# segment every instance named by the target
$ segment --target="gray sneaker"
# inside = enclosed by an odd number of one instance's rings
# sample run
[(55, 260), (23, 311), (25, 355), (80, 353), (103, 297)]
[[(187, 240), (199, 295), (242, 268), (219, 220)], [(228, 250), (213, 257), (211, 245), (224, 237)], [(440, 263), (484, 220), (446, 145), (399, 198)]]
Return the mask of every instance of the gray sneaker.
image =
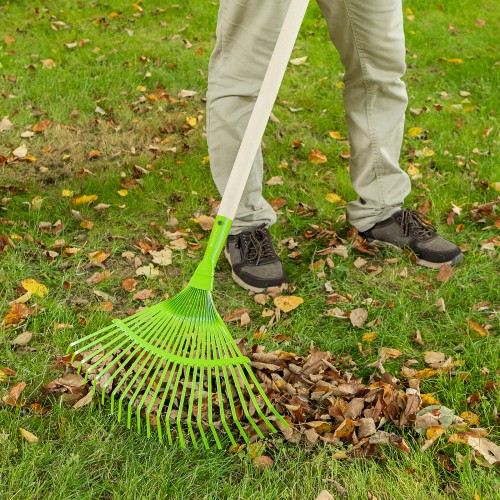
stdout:
[(380, 244), (400, 249), (409, 248), (418, 256), (417, 264), (431, 268), (438, 268), (443, 264), (457, 265), (462, 259), (463, 255), (459, 247), (437, 235), (435, 227), (426, 220), (425, 216), (418, 211), (403, 209), (387, 219), (376, 224), (371, 229), (358, 233), (371, 244)]
[(273, 247), (271, 237), (267, 228), (263, 224), (259, 226), (228, 237), (225, 247), (224, 253), (232, 269), (232, 276), (236, 283), (243, 288), (256, 292), (261, 292), (270, 287), (279, 286), (287, 283), (287, 276), (281, 263)]

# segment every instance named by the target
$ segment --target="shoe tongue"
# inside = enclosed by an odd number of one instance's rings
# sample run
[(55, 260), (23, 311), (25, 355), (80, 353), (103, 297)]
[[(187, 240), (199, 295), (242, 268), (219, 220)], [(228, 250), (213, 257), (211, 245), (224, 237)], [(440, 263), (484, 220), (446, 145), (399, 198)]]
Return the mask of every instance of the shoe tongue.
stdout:
[(435, 235), (435, 228), (429, 223), (425, 220), (425, 216), (418, 212), (410, 210), (402, 210), (399, 214), (395, 214), (395, 216), (400, 216), (402, 228), (404, 229), (405, 233), (415, 232), (417, 237), (425, 239), (432, 239)]
[(250, 261), (256, 261), (259, 263), (264, 263), (274, 258), (274, 254), (271, 243), (269, 239), (270, 238), (265, 229), (265, 224), (262, 225), (249, 232), (242, 233), (242, 238), (244, 242), (243, 255), (244, 259)]

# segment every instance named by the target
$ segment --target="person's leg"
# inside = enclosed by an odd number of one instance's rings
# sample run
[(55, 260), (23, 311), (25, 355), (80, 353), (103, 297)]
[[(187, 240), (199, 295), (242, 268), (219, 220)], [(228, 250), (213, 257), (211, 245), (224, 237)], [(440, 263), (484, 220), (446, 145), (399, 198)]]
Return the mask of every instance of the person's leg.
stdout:
[[(248, 122), (256, 100), (289, 4), (289, 0), (220, 0), (215, 48), (210, 59), (207, 98), (207, 137), (212, 175), (219, 192), (223, 194)], [(242, 287), (257, 292), (287, 283), (287, 276), (274, 250), (269, 232), (265, 226), (273, 224), (276, 220), (275, 212), (262, 196), (263, 170), (262, 152), (259, 148), (226, 244), (224, 253), (231, 266), (233, 279)]]
[(358, 199), (348, 205), (347, 211), (349, 222), (360, 231), (364, 231), (399, 210), (405, 198), (410, 193), (410, 182), (406, 173), (400, 168), (399, 160), (404, 128), (404, 117), (407, 104), (406, 88), (401, 78), (405, 70), (405, 51), (402, 8), (401, 0), (317, 0), (327, 22), (331, 37), (339, 53), (345, 69), (344, 82), (344, 99), (346, 119), (351, 147), (350, 172), (352, 184), (358, 195)]
[[(259, 0), (220, 0), (216, 37), (217, 41), (209, 63), (207, 102), (207, 136), (212, 176), (220, 193), (223, 193), (249, 119), (257, 97), (290, 0), (263, 1)], [(276, 221), (275, 212), (262, 196), (263, 170), (262, 154), (259, 149), (231, 230), (231, 234), (237, 234), (243, 230), (265, 223), (270, 225)]]
[(339, 53), (345, 69), (344, 105), (351, 147), (350, 172), (352, 184), (358, 195), (358, 199), (347, 206), (348, 220), (368, 242), (388, 245), (398, 248), (411, 248), (417, 256), (419, 264), (429, 267), (438, 267), (444, 263), (456, 264), (463, 259), (460, 248), (436, 234), (436, 230), (417, 212), (401, 208), (403, 203), (411, 188), (408, 176), (400, 167), (399, 162), (404, 129), (404, 119), (407, 102), (405, 85), (401, 79), (405, 70), (405, 49), (401, 0), (317, 0), (327, 22), (332, 39)]

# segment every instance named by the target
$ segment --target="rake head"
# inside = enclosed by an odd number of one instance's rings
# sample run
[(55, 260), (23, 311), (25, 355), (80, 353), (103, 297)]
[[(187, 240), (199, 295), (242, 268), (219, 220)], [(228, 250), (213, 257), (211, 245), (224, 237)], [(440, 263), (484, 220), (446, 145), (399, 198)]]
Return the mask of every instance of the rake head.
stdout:
[(270, 402), (251, 369), (249, 359), (242, 355), (236, 343), (215, 308), (210, 290), (187, 286), (183, 291), (171, 298), (122, 320), (115, 320), (113, 324), (71, 344), (75, 354), (83, 355), (80, 367), (93, 382), (94, 390), (102, 390), (102, 402), (109, 396), (112, 411), (116, 410), (119, 422), (126, 412), (128, 428), (132, 426), (134, 411), (138, 433), (146, 431), (148, 437), (155, 426), (160, 441), (173, 442), (173, 435), (177, 435), (181, 446), (185, 446), (184, 432), (188, 432), (196, 448), (199, 436), (208, 449), (211, 437), (221, 449), (220, 432), (225, 432), (234, 446), (237, 442), (230, 427), (232, 422), (247, 443), (250, 439), (249, 433), (264, 437), (264, 432), (277, 432), (269, 417), (287, 427), (287, 424)]

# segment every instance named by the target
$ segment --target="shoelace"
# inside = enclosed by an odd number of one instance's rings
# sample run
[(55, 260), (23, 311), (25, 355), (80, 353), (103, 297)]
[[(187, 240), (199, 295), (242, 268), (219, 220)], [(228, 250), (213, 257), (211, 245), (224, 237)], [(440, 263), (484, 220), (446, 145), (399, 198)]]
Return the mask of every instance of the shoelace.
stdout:
[(242, 254), (244, 260), (252, 262), (256, 260), (255, 266), (264, 258), (271, 257), (274, 255), (272, 244), (265, 228), (266, 224), (263, 224), (251, 232), (245, 232), (240, 234), (240, 244), (243, 250)]
[(426, 219), (425, 215), (415, 210), (403, 209), (400, 215), (401, 219), (401, 235), (406, 237), (410, 232), (421, 238), (432, 237), (436, 232), (436, 228)]

